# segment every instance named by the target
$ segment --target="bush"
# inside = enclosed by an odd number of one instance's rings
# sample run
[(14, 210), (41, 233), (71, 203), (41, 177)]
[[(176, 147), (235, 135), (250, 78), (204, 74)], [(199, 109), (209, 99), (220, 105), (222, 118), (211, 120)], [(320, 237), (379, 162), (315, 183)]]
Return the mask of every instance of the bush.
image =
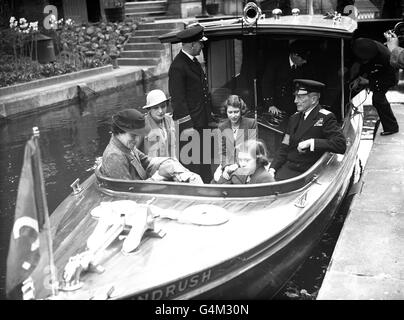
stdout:
[(16, 61), (13, 56), (9, 55), (0, 57), (0, 87), (12, 85), (18, 83), (30, 81), (44, 77), (41, 74), (41, 65), (37, 62), (33, 61), (28, 58), (21, 58)]
[(23, 58), (16, 60), (11, 55), (6, 55), (4, 56), (0, 56), (0, 87), (3, 87), (16, 84), (48, 77), (60, 75), (77, 71), (81, 70), (71, 62), (62, 60), (42, 65), (36, 61), (33, 61), (29, 58)]
[(108, 23), (104, 22), (94, 23), (75, 24), (71, 19), (52, 22), (55, 28), (50, 30), (41, 30), (41, 33), (51, 37), (54, 42), (57, 61), (42, 65), (28, 57), (34, 55), (36, 46), (33, 35), (37, 32), (37, 23), (29, 23), (24, 19), (17, 20), (13, 17), (10, 21), (10, 28), (0, 29), (0, 87), (2, 87), (47, 77), (55, 76), (86, 69), (104, 66), (112, 63), (112, 59), (119, 57), (125, 43), (133, 34), (137, 28), (137, 21), (128, 19), (120, 23)]

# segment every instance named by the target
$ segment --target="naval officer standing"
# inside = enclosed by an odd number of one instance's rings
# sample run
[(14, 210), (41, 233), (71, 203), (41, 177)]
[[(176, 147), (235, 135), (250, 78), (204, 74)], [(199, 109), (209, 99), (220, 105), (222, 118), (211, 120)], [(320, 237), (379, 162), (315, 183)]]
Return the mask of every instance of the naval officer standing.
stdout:
[[(203, 180), (207, 183), (212, 179), (210, 164), (203, 164), (203, 153), (209, 149), (209, 155), (211, 146), (210, 141), (204, 141), (203, 136), (203, 129), (209, 129), (208, 123), (212, 120), (211, 115), (211, 102), (207, 78), (205, 73), (196, 57), (200, 54), (203, 47), (203, 42), (207, 40), (203, 33), (203, 27), (199, 25), (185, 29), (179, 32), (176, 36), (182, 43), (182, 48), (171, 64), (169, 71), (169, 93), (171, 97), (171, 104), (173, 111), (173, 119), (176, 123), (176, 127), (178, 128), (179, 154), (178, 158), (182, 164), (192, 171), (200, 174)], [(189, 143), (194, 143), (190, 149)], [(182, 152), (183, 150), (189, 151), (192, 153)], [(198, 135), (197, 139), (194, 135)], [(183, 148), (188, 145), (186, 149)]]

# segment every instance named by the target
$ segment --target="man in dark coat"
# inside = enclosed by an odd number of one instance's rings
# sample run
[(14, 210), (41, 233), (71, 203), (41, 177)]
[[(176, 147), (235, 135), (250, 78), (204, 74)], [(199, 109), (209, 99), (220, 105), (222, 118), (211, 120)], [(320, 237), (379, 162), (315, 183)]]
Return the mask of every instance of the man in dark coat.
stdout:
[(353, 52), (358, 60), (352, 65), (351, 72), (351, 77), (353, 88), (368, 88), (373, 92), (372, 101), (372, 105), (376, 108), (384, 130), (380, 135), (389, 135), (399, 132), (399, 126), (386, 96), (387, 91), (392, 87), (398, 83), (398, 78), (396, 70), (390, 64), (390, 51), (381, 42), (366, 38), (358, 38), (353, 43)]
[[(196, 57), (199, 55), (203, 47), (203, 41), (208, 40), (203, 34), (203, 28), (198, 25), (181, 31), (177, 34), (177, 38), (182, 42), (182, 49), (175, 58), (172, 63), (169, 70), (169, 92), (171, 99), (174, 120), (178, 129), (179, 137), (179, 158), (180, 162), (192, 171), (200, 174), (205, 182), (209, 182), (211, 179), (210, 164), (202, 164), (204, 150), (203, 129), (208, 129), (208, 124), (211, 119), (211, 103), (207, 79), (206, 75)], [(183, 150), (190, 150), (194, 154), (186, 154)], [(210, 148), (210, 144), (207, 140), (205, 148)], [(183, 148), (191, 143), (195, 143), (191, 147)], [(199, 139), (194, 136), (199, 133)]]
[(297, 176), (309, 169), (326, 151), (342, 154), (346, 152), (346, 140), (341, 128), (336, 119), (335, 115), (331, 112), (323, 108), (319, 103), (320, 93), (325, 85), (317, 81), (302, 79), (296, 79), (294, 82), (296, 86), (295, 95), (295, 101), (298, 112), (291, 116), (290, 120), (281, 145), (270, 166), (269, 172), (275, 175), (276, 180), (283, 180)]
[[(308, 61), (311, 59), (312, 49), (307, 41), (300, 40), (296, 40), (289, 45), (289, 54), (278, 56), (273, 60), (268, 61), (263, 77), (262, 84), (262, 92), (264, 108), (273, 117), (274, 123), (279, 123), (279, 129), (284, 132), (286, 130), (290, 116), (296, 112), (296, 107), (293, 96), (294, 88), (293, 80), (299, 78), (305, 78), (318, 80), (314, 66)], [(276, 152), (281, 144), (282, 136), (277, 134), (274, 138), (274, 147), (271, 151)]]
[(309, 63), (310, 56), (312, 50), (306, 41), (296, 40), (290, 44), (289, 51), (289, 55), (283, 55), (273, 60), (275, 61), (269, 61), (263, 75), (262, 86), (264, 105), (268, 112), (277, 115), (280, 113), (284, 113), (288, 118), (297, 111), (293, 96), (294, 86), (293, 80), (305, 78), (316, 79), (315, 70), (312, 64)]

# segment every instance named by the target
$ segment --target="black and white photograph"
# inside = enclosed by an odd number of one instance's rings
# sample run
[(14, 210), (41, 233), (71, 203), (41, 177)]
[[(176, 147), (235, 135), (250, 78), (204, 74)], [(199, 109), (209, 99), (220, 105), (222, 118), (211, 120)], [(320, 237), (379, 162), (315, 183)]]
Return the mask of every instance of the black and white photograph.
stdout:
[(404, 300), (404, 108), (404, 0), (396, 0), (32, 0), (0, 0), (0, 300), (129, 300), (139, 304), (149, 319), (227, 317), (246, 319), (258, 314), (264, 302), (283, 303), (299, 300), (336, 301)]

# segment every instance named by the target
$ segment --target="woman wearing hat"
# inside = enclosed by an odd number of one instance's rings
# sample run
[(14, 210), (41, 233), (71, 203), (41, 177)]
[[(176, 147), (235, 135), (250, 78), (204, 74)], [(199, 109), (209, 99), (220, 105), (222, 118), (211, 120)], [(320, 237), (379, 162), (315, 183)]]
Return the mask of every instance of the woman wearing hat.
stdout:
[(203, 183), (200, 177), (196, 174), (183, 167), (176, 159), (169, 157), (150, 157), (137, 149), (140, 139), (148, 134), (151, 130), (150, 126), (146, 123), (144, 115), (135, 109), (125, 109), (113, 115), (111, 127), (112, 135), (109, 143), (103, 153), (101, 169), (101, 173), (109, 178), (125, 180), (175, 181), (194, 183), (199, 184)]
[(142, 108), (148, 111), (145, 117), (146, 125), (150, 126), (151, 130), (146, 136), (142, 137), (139, 145), (139, 149), (149, 156), (156, 157), (171, 157), (176, 158), (176, 150), (175, 129), (174, 122), (170, 116), (166, 114), (168, 102), (170, 98), (167, 98), (163, 91), (158, 89), (156, 89), (149, 92), (146, 99), (146, 105)]
[(149, 172), (151, 168), (151, 159), (138, 150), (136, 146), (139, 142), (142, 136), (147, 135), (150, 131), (150, 127), (146, 125), (144, 115), (138, 111), (133, 109), (125, 109), (113, 115), (111, 127), (112, 135), (109, 143), (103, 153), (101, 171), (105, 175), (111, 178), (129, 180), (145, 180), (150, 176)]

